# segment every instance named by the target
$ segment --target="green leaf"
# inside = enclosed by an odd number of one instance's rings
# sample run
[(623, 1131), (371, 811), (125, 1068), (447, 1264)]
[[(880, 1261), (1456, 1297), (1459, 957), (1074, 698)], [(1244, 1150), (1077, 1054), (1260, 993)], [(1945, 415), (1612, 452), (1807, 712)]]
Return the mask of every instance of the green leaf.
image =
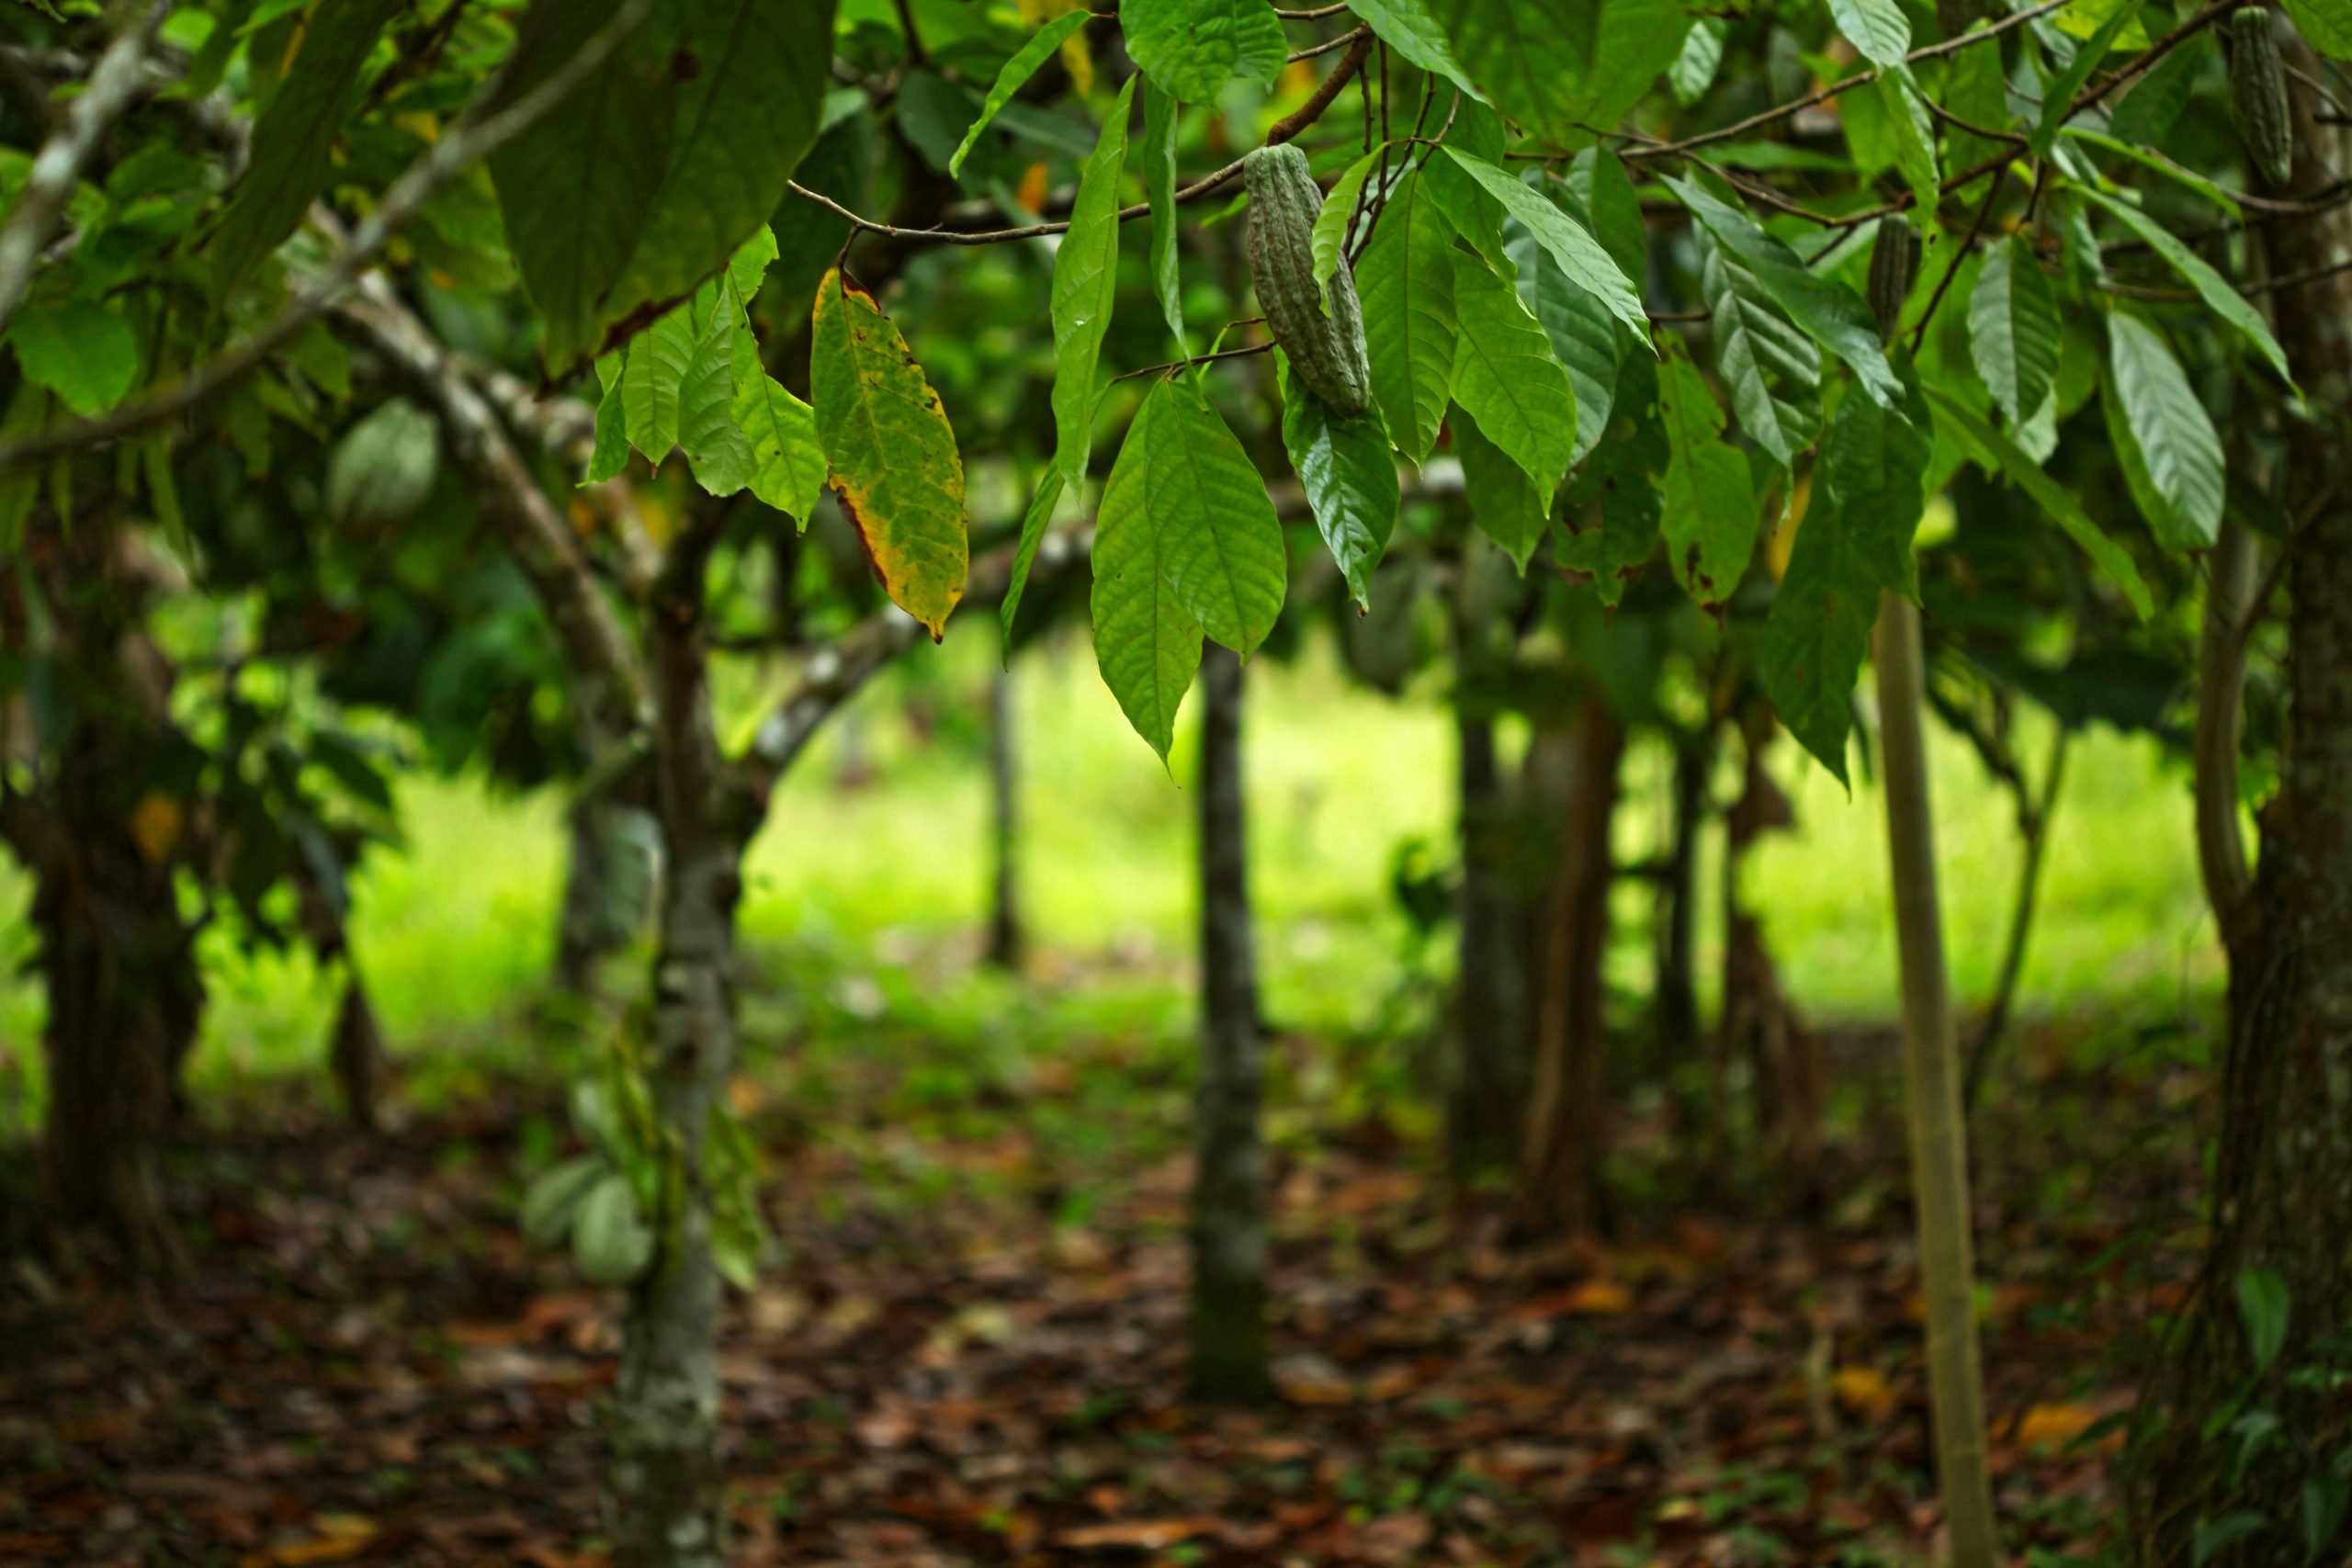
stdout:
[(1502, 167), (1449, 146), (1444, 151), (1476, 183), (1501, 204), (1505, 211), (1523, 224), (1572, 282), (1594, 295), (1618, 319), (1647, 343), (1648, 324), (1638, 289), (1587, 230), (1556, 204), (1530, 189)]
[[(2163, 141), (2187, 106), (2197, 81), (2219, 49), (2211, 31), (2200, 31), (2192, 35), (2143, 76), (2116, 103), (2109, 125), (2113, 137), (2129, 145), (2154, 150)], [(2352, 0), (2335, 0), (2345, 6), (2347, 20), (2352, 20)]]
[(1454, 450), (1463, 468), (1464, 498), (1476, 525), (1510, 555), (1515, 569), (1522, 572), (1549, 524), (1549, 491), (1539, 491), (1521, 463), (1488, 439), (1467, 409), (1456, 408), (1449, 423)]
[(1409, 173), (1396, 187), (1356, 267), (1373, 389), (1397, 447), (1416, 464), (1425, 460), (1438, 438), (1453, 378), (1459, 334), (1455, 303), (1455, 273), (1472, 265), (1454, 251), (1450, 229), (1422, 176)]
[(1647, 232), (1639, 200), (1622, 160), (1605, 147), (1594, 146), (1579, 152), (1571, 163), (1565, 184), (1576, 211), (1626, 278), (1639, 280), (1647, 274)]
[[(1431, 152), (1418, 162), (1418, 172), (1455, 235), (1489, 261), (1500, 259), (1500, 226), (1505, 212), (1500, 202), (1449, 157), (1440, 158)], [(1450, 146), (1494, 164), (1503, 163), (1511, 134), (1493, 107), (1466, 98), (1454, 107), (1454, 126), (1446, 140)]]
[(1163, 380), (1145, 400), (1128, 431), (1099, 502), (1091, 558), (1093, 580), (1091, 600), (1093, 643), (1102, 676), (1134, 728), (1165, 762), (1172, 739), (1176, 714), (1200, 660), (1203, 632), (1168, 581), (1160, 528), (1147, 498), (1151, 489), (1150, 429), (1170, 400), (1190, 395)]
[(1352, 162), (1327, 195), (1310, 233), (1314, 279), (1328, 313), (1328, 286), (1343, 259), (1342, 253), (1351, 218), (1360, 204), (1364, 185), (1372, 174), (1392, 154), (1385, 141)]
[(847, 285), (837, 269), (827, 274), (816, 294), (811, 352), (812, 400), (817, 429), (844, 513), (854, 527), (889, 597), (940, 638), (945, 619), (964, 592), (968, 558), (963, 468), (955, 435), (935, 392), (897, 329), (863, 289)]
[(959, 176), (964, 164), (999, 112), (1009, 103), (1035, 73), (1091, 19), (1093, 13), (1081, 6), (1048, 22), (1034, 35), (1004, 63), (987, 95), (978, 117), (972, 121), (950, 159), (947, 171), (951, 176)]
[(1743, 213), (1724, 204), (1693, 182), (1667, 175), (1664, 183), (1724, 250), (1743, 263), (1767, 295), (1815, 340), (1852, 367), (1860, 388), (1875, 400), (1890, 407), (1902, 398), (1902, 385), (1888, 364), (1879, 329), (1865, 302), (1849, 286), (1810, 272), (1795, 254)]
[(597, 406), (593, 451), (582, 484), (593, 484), (608, 480), (618, 475), (626, 466), (629, 447), (627, 433), (628, 423), (620, 380), (617, 377), (605, 389)]
[(1768, 614), (1759, 664), (1763, 683), (1781, 718), (1803, 746), (1843, 784), (1849, 782), (1845, 752), (1852, 694), (1880, 607), (1882, 587), (1856, 547), (1851, 526), (1830, 496), (1816, 493), (1798, 527), (1788, 565)]
[(1926, 502), (1925, 480), (1932, 455), (1931, 415), (1915, 394), (1904, 409), (1891, 409), (1851, 396), (1841, 400), (1825, 435), (1815, 485), (1826, 490), (1846, 529), (1849, 544), (1880, 587), (1916, 601), (1917, 594), (1913, 543)]
[(679, 445), (686, 453), (695, 479), (711, 495), (729, 495), (743, 490), (755, 467), (750, 441), (734, 417), (736, 385), (734, 370), (737, 312), (731, 309), (718, 311), (697, 343), (679, 385)]
[(1520, 296), (1544, 329), (1555, 355), (1566, 370), (1577, 407), (1577, 432), (1570, 461), (1580, 461), (1600, 438), (1609, 421), (1624, 340), (1613, 318), (1597, 299), (1573, 283), (1525, 227), (1512, 218), (1504, 226), (1504, 250), (1513, 267)]
[(1911, 30), (1898, 0), (1829, 0), (1829, 8), (1839, 32), (1853, 43), (1861, 55), (1882, 69), (1900, 65), (1911, 46)]
[(2011, 235), (2001, 240), (1987, 254), (1972, 293), (1967, 318), (1972, 358), (1975, 368), (2013, 427), (2030, 418), (2050, 394), (2058, 365), (2062, 326), (2054, 293), (2026, 243)]
[(2301, 34), (2320, 52), (2337, 61), (2352, 60), (2352, 0), (2284, 0), (2286, 10)]
[(1692, 23), (1673, 65), (1668, 70), (1668, 83), (1678, 103), (1686, 108), (1698, 101), (1713, 83), (1721, 63), (1726, 24), (1721, 17), (1708, 17)]
[(1874, 85), (1886, 112), (1887, 122), (1893, 137), (1895, 163), (1914, 197), (1913, 221), (1923, 227), (1933, 220), (1939, 201), (1940, 173), (1935, 149), (1935, 130), (1909, 69), (1899, 64), (1883, 69)]
[(690, 308), (682, 306), (664, 314), (629, 346), (621, 383), (630, 444), (658, 466), (677, 444), (680, 422), (680, 389), (697, 344)]
[(592, 1155), (574, 1157), (556, 1165), (533, 1181), (524, 1196), (520, 1217), (521, 1229), (528, 1245), (537, 1249), (551, 1249), (567, 1235), (582, 1201), (609, 1168), (601, 1156)]
[(2316, 1562), (2341, 1528), (2352, 1500), (2352, 1492), (2343, 1475), (2330, 1472), (2307, 1477), (2301, 1491), (2306, 1551), (2305, 1562)]
[(1055, 255), (1050, 299), (1056, 365), (1051, 400), (1057, 426), (1055, 462), (1075, 486), (1083, 482), (1090, 455), (1097, 365), (1115, 301), (1119, 222), (1118, 181), (1126, 152), (1127, 125), (1134, 86), (1132, 76), (1121, 91), (1115, 111), (1105, 120), (1095, 150), (1086, 165), (1067, 231)]
[(1657, 361), (1649, 355), (1627, 355), (1620, 367), (1609, 426), (1568, 484), (1563, 527), (1555, 537), (1555, 558), (1563, 568), (1587, 574), (1601, 604), (1615, 606), (1653, 552), (1660, 529), (1661, 500), (1655, 478), (1669, 460), (1666, 434), (1657, 412)]
[[(1712, 606), (1730, 598), (1746, 570), (1757, 536), (1758, 507), (1746, 458), (1721, 439), (1725, 420), (1700, 370), (1679, 354), (1668, 355), (1660, 378), (1657, 406), (1668, 445), (1668, 458), (1661, 483), (1661, 524), (1675, 577), (1700, 604)], [(1866, 400), (1849, 400), (1871, 408)]]
[(2052, 479), (2017, 444), (1946, 390), (1933, 386), (1927, 389), (1939, 426), (1952, 433), (1987, 471), (1996, 468), (2019, 487), (2121, 588), (2136, 612), (2143, 620), (2153, 613), (2152, 597), (2131, 556), (2106, 535), (2064, 488)]
[(1150, 268), (1155, 291), (1179, 352), (1189, 352), (1184, 325), (1178, 248), (1179, 223), (1174, 197), (1176, 186), (1176, 141), (1181, 106), (1170, 93), (1146, 85), (1144, 140), (1139, 152), (1150, 214)]
[(1248, 659), (1271, 630), (1280, 612), (1287, 580), (1287, 557), (1278, 519), (1259, 472), (1220, 416), (1192, 389), (1164, 380), (1147, 400), (1148, 422), (1138, 415), (1147, 466), (1147, 510), (1156, 536), (1160, 573), (1184, 609), (1206, 635)]
[(1000, 618), (1006, 655), (1009, 661), (1012, 636), (1018, 611), (1043, 536), (1065, 491), (1066, 479), (1060, 468), (1048, 468), (1024, 514), (1007, 588), (1001, 606)]
[(88, 300), (74, 299), (54, 305), (31, 305), (22, 309), (7, 335), (26, 378), (52, 391), (74, 412), (87, 416), (111, 408), (128, 396), (140, 367), (137, 339), (130, 323), (119, 315)]
[(1349, 418), (1338, 415), (1300, 381), (1285, 359), (1281, 367), (1280, 382), (1283, 404), (1282, 439), (1303, 484), (1317, 525), (1358, 604), (1368, 606), (1370, 576), (1378, 566), (1396, 520), (1400, 501), (1400, 484), (1387, 434), (1376, 411)]
[(2185, 551), (2209, 547), (2218, 537), (2225, 491), (2225, 464), (2221, 440), (2207, 412), (2160, 333), (2137, 317), (2118, 313), (2109, 319), (2110, 374), (2102, 393), (2110, 435), (2136, 502), (2157, 540), (2171, 549)]
[(1460, 336), (1453, 369), (1452, 397), (1476, 418), (1486, 437), (1524, 468), (1546, 502), (1566, 469), (1575, 448), (1576, 406), (1564, 367), (1552, 355), (1548, 338), (1521, 301), (1514, 288), (1484, 265), (1464, 256), (1455, 270), (1455, 303)]
[(1589, 128), (1612, 129), (1648, 94), (1655, 84), (1677, 61), (1695, 11), (1703, 8), (1690, 0), (1601, 0), (1591, 71), (1563, 85), (1552, 106), (1549, 133), (1554, 141), (1569, 147), (1590, 139)]
[(311, 202), (326, 188), (332, 169), (332, 150), (355, 108), (370, 52), (400, 0), (345, 0), (313, 8), (280, 87), (254, 123), (250, 157), (210, 243), (213, 298), (222, 299), (254, 265), (293, 233)]
[(640, 1209), (627, 1176), (606, 1168), (580, 1200), (571, 1225), (575, 1259), (582, 1274), (594, 1282), (609, 1286), (627, 1285), (640, 1276), (651, 1261), (656, 1238)]
[(1701, 231), (1701, 293), (1710, 310), (1717, 370), (1725, 382), (1742, 429), (1764, 450), (1787, 468), (1819, 432), (1821, 362), (1818, 347), (1773, 301), (1745, 261)]
[(2116, 216), (2194, 288), (2207, 307), (2246, 338), (2293, 389), (2294, 383), (2287, 358), (2259, 314), (2221, 275), (2180, 241), (2138, 208), (2093, 189), (2077, 187), (2083, 197)]
[(2270, 1522), (2266, 1515), (2249, 1510), (2236, 1510), (2222, 1515), (2203, 1526), (2192, 1541), (2191, 1568), (2201, 1568), (2224, 1548), (2267, 1528)]
[(2266, 1267), (2249, 1267), (2240, 1271), (2233, 1283), (2233, 1292), (2256, 1373), (2267, 1371), (2283, 1349), (2291, 1320), (2292, 1301), (2290, 1288), (2282, 1275)]
[(2029, 145), (2036, 159), (2048, 159), (2058, 132), (2073, 111), (2073, 101), (2093, 72), (2112, 46), (2118, 35), (2137, 18), (2138, 2), (2134, 1), (2119, 6), (2089, 39), (2079, 46), (2070, 63), (2044, 84), (2043, 109), (2029, 138)]
[(1455, 60), (1445, 32), (1420, 0), (1351, 0), (1349, 9), (1399, 57), (1418, 68), (1442, 77), (1475, 97), (1484, 98)]
[(1596, 55), (1601, 0), (1426, 0), (1427, 8), (1453, 44), (1454, 56), (1466, 73), (1505, 115), (1555, 143), (1576, 132), (1563, 111), (1589, 75)]
[[(636, 244), (639, 224), (662, 184), (669, 159), (675, 94), (666, 51), (640, 39), (616, 50), (602, 66), (488, 160), (511, 251), (526, 289), (547, 322), (546, 358), (560, 368), (600, 344), (602, 299), (619, 282)], [(543, 24), (520, 40), (512, 71), (515, 94), (526, 93), (563, 66), (572, 51), (611, 21), (620, 0), (544, 0), (532, 15)]]
[(739, 302), (749, 302), (756, 298), (769, 267), (779, 256), (779, 247), (772, 230), (763, 223), (759, 226), (730, 257), (727, 265), (727, 275)]
[(2216, 205), (2233, 219), (2243, 217), (2241, 205), (2228, 190), (2205, 176), (2151, 150), (2080, 126), (2068, 126), (2062, 133), (2069, 140), (2098, 147), (2127, 159)]
[(682, 298), (731, 257), (784, 198), (789, 178), (817, 136), (831, 65), (829, 49), (810, 42), (831, 38), (834, 0), (676, 0), (684, 20), (684, 36), (665, 65), (678, 82), (665, 172), (649, 207), (627, 220), (635, 242), (624, 276), (599, 310), (602, 323), (625, 321), (645, 308)]
[(826, 476), (827, 463), (818, 436), (813, 409), (761, 369), (752, 375), (739, 377), (732, 415), (750, 441), (752, 466), (746, 483), (763, 503), (792, 516), (804, 532), (811, 517)]
[(1184, 102), (1214, 104), (1226, 82), (1237, 75), (1271, 84), (1283, 68), (1287, 48), (1280, 23), (1265, 0), (1125, 0), (1119, 13), (1129, 52), (1138, 68)]

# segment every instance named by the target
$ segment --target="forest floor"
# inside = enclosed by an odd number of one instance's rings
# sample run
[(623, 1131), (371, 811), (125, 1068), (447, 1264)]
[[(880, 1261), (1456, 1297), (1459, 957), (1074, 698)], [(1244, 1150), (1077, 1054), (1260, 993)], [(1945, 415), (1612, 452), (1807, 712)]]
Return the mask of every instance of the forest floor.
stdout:
[[(1329, 1052), (1294, 1037), (1275, 1043), (1275, 1404), (1246, 1414), (1195, 1409), (1182, 1399), (1186, 1276), (1182, 1045), (1118, 1034), (1016, 1060), (879, 1028), (809, 1035), (753, 1062), (736, 1095), (763, 1146), (777, 1252), (755, 1291), (731, 1294), (723, 1360), (733, 1506), (743, 1563), (1637, 1564), (1918, 1562), (1934, 1534), (1921, 1338), (1891, 1039), (1857, 1032), (1835, 1040), (1844, 1082), (1823, 1214), (1804, 1224), (1771, 1212), (1770, 1182), (1745, 1168), (1707, 1199), (1662, 1107), (1636, 1100), (1620, 1129), (1618, 1234), (1521, 1255), (1496, 1247), (1493, 1194), (1449, 1195), (1429, 1144), (1353, 1100), (1317, 1101)], [(389, 1134), (363, 1138), (287, 1087), (209, 1111), (173, 1171), (196, 1262), (179, 1287), (128, 1298), (15, 1256), (0, 1281), (0, 1562), (595, 1564), (599, 1403), (613, 1383), (621, 1299), (524, 1244), (514, 1224), (521, 1185), (570, 1141), (547, 1081), (489, 1080), (449, 1106), (411, 1103)], [(2194, 1077), (2167, 1057), (2039, 1029), (2015, 1039), (1976, 1143), (1983, 1318), (1998, 1503), (2019, 1562), (2089, 1561), (2117, 1525), (2111, 1468), (2148, 1311), (2180, 1290), (2196, 1179)]]

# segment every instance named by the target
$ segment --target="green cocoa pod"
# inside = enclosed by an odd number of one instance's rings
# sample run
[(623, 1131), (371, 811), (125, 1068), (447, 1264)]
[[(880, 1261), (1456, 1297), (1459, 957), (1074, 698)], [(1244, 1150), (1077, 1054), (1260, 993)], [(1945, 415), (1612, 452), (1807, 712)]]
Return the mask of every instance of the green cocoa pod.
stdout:
[(1879, 220), (1871, 259), (1867, 301), (1885, 339), (1894, 337), (1912, 280), (1913, 239), (1909, 224), (1902, 217), (1890, 214)]
[(2283, 65), (2267, 10), (2256, 6), (2236, 11), (2232, 17), (2229, 70), (2231, 108), (2245, 149), (2255, 167), (2272, 184), (2284, 186), (2292, 174), (2293, 137)]
[(1314, 276), (1311, 235), (1324, 201), (1304, 152), (1287, 143), (1261, 148), (1247, 157), (1243, 169), (1250, 197), (1247, 240), (1253, 281), (1272, 333), (1306, 385), (1340, 415), (1353, 417), (1371, 407), (1372, 392), (1361, 309), (1351, 269), (1342, 262), (1330, 278), (1327, 315)]

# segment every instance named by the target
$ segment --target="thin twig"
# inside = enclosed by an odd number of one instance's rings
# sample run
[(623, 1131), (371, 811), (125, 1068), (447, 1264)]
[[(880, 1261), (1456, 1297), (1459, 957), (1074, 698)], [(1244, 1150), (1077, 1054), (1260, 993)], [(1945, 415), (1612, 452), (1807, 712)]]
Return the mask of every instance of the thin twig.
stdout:
[(1180, 360), (1147, 367), (1119, 374), (1111, 378), (1114, 382), (1164, 373), (1195, 365), (1250, 356), (1269, 352), (1277, 345), (1272, 341), (1196, 355), (1189, 360)]

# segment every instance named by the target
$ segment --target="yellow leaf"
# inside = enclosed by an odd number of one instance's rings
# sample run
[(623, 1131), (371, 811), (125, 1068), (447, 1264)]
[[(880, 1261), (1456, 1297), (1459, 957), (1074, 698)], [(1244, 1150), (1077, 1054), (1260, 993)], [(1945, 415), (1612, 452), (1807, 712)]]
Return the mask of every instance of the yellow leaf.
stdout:
[(1892, 1412), (1898, 1400), (1898, 1395), (1883, 1373), (1872, 1368), (1861, 1366), (1840, 1367), (1832, 1377), (1832, 1389), (1839, 1404), (1853, 1415), (1872, 1419), (1883, 1419)]
[(185, 810), (178, 799), (157, 791), (150, 791), (141, 795), (131, 809), (129, 829), (142, 855), (151, 865), (163, 863), (178, 842), (185, 821)]
[(2016, 1426), (2016, 1440), (2022, 1445), (2030, 1446), (2042, 1443), (2062, 1444), (2080, 1437), (2098, 1418), (2094, 1412), (2081, 1404), (2070, 1403), (2035, 1404), (2027, 1410)]

